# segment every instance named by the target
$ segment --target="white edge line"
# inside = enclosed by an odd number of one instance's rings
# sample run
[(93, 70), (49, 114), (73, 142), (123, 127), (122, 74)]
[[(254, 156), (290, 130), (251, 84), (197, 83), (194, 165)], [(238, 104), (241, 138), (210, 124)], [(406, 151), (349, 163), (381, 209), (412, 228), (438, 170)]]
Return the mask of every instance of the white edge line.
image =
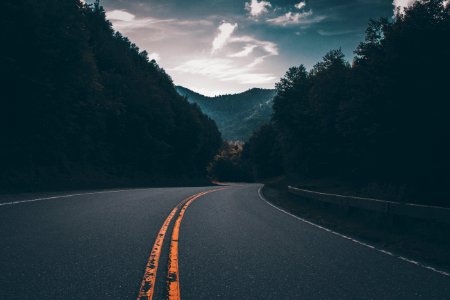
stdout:
[(23, 200), (10, 202), (0, 203), (0, 206), (4, 206), (20, 204), (25, 203), (41, 201), (48, 200), (63, 198), (73, 197), (77, 196), (90, 195), (99, 194), (112, 193), (136, 190), (145, 190), (145, 188), (141, 189), (129, 189), (102, 191), (97, 192), (81, 193), (65, 195), (54, 196), (50, 197), (45, 197), (33, 199)]
[(278, 210), (290, 216), (308, 224), (333, 234), (340, 237), (351, 241), (358, 244), (377, 251), (384, 254), (421, 267), (427, 269), (445, 276), (450, 276), (450, 273), (446, 272), (416, 261), (400, 256), (388, 251), (384, 250), (352, 238), (316, 224), (288, 212), (284, 210), (269, 202), (262, 194), (262, 190), (263, 186), (258, 189), (258, 194), (261, 199), (269, 205)]

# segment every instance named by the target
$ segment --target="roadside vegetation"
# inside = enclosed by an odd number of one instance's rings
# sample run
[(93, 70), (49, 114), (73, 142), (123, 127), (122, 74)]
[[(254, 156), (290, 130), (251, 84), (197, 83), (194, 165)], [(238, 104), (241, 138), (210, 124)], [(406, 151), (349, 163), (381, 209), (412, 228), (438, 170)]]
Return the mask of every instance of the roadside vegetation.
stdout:
[(448, 89), (450, 62), (450, 6), (439, 0), (418, 1), (403, 12), (398, 12), (394, 19), (371, 20), (366, 31), (365, 40), (355, 49), (355, 57), (351, 65), (340, 50), (332, 50), (308, 72), (303, 65), (290, 68), (276, 86), (277, 94), (274, 99), (272, 121), (255, 132), (243, 148), (240, 164), (257, 180), (275, 176), (283, 176), (293, 182), (299, 183), (325, 180), (339, 182), (357, 190), (368, 191), (369, 196), (379, 196), (398, 201), (410, 201), (429, 204), (450, 205), (447, 188), (450, 183), (450, 101)]
[(214, 158), (208, 167), (208, 172), (213, 180), (218, 180), (226, 182), (239, 182), (252, 181), (252, 178), (248, 172), (242, 164), (242, 158), (243, 142), (224, 142), (224, 143), (219, 152)]

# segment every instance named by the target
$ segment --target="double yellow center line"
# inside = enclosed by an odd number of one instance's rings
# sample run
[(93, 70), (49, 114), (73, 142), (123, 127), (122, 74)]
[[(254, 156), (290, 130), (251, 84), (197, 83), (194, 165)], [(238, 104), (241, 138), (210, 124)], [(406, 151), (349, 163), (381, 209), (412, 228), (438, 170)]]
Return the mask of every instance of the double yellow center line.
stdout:
[(175, 300), (180, 299), (179, 268), (178, 267), (178, 243), (180, 226), (185, 212), (191, 203), (202, 196), (212, 192), (223, 190), (227, 188), (220, 188), (198, 193), (187, 198), (182, 201), (173, 209), (165, 220), (157, 236), (150, 255), (141, 284), (137, 300), (150, 300), (153, 298), (158, 267), (161, 251), (164, 241), (165, 236), (173, 218), (174, 218), (179, 208), (181, 207), (172, 232), (168, 265), (167, 288), (168, 296), (166, 297), (170, 300)]

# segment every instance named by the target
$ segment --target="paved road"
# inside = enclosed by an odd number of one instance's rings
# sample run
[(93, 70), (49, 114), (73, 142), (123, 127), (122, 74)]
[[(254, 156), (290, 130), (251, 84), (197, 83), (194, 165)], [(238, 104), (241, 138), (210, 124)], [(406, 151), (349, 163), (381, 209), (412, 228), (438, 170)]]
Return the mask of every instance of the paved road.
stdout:
[[(320, 229), (288, 215), (270, 206), (258, 196), (259, 184), (233, 187), (205, 194), (181, 205), (188, 205), (182, 220), (178, 216), (183, 206), (179, 206), (168, 227), (160, 254), (155, 286), (145, 286), (145, 292), (152, 290), (155, 299), (165, 299), (169, 257), (173, 266), (175, 257), (178, 261), (175, 281), (183, 299), (441, 299), (450, 299), (450, 277), (432, 271), (363, 246)], [(0, 199), (0, 299), (136, 299), (138, 294), (155, 240), (169, 214), (182, 200), (200, 192), (217, 189), (217, 187), (194, 188), (161, 188), (103, 192), (49, 199), (5, 205), (1, 203), (48, 197), (53, 195), (26, 195)], [(179, 222), (179, 238), (172, 236)], [(175, 244), (178, 254), (172, 251)]]

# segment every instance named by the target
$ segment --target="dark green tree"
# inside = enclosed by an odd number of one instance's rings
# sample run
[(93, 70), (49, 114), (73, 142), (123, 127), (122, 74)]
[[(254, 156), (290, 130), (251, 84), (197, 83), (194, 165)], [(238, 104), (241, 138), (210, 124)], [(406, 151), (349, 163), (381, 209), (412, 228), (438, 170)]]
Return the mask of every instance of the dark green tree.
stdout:
[(0, 63), (3, 72), (2, 89), (5, 96), (1, 98), (0, 123), (0, 189), (69, 186), (79, 184), (94, 184), (100, 182), (156, 182), (161, 179), (206, 177), (206, 166), (222, 144), (221, 137), (214, 123), (195, 106), (190, 104), (177, 93), (170, 77), (153, 61), (148, 61), (148, 54), (113, 29), (98, 1), (92, 6), (73, 0), (17, 1), (7, 0), (2, 3), (2, 17), (0, 21), (4, 29), (4, 37), (8, 42), (0, 50)]

